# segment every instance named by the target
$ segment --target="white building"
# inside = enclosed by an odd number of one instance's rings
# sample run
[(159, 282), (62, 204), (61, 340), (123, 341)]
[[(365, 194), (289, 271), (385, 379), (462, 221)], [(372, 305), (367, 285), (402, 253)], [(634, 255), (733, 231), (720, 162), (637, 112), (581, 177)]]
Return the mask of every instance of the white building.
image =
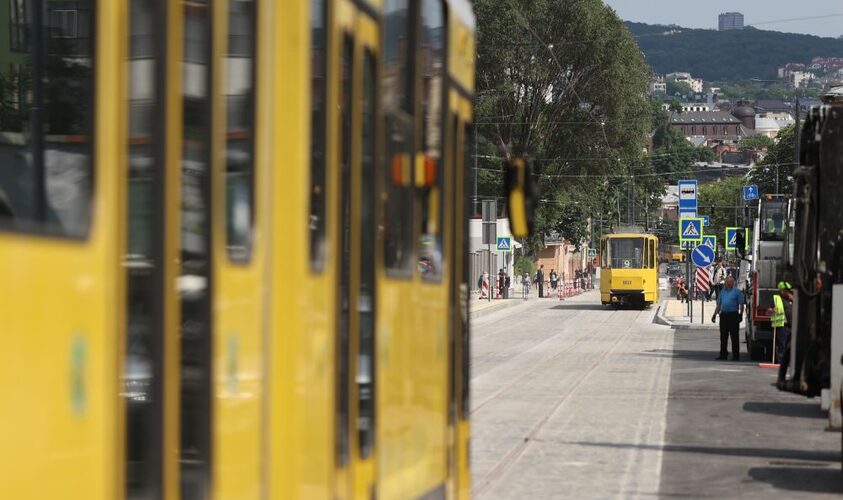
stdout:
[(650, 85), (650, 93), (653, 94), (660, 93), (665, 94), (667, 89), (665, 79), (658, 76), (651, 80)]
[(767, 112), (756, 114), (755, 120), (755, 134), (766, 136), (770, 138), (775, 138), (782, 128), (795, 124), (795, 120), (791, 114), (787, 113), (777, 113)]
[[(681, 106), (682, 112), (707, 112), (712, 111), (712, 105), (705, 103), (682, 103)], [(664, 111), (670, 111), (671, 103), (664, 103), (662, 106)]]
[[(469, 253), (473, 254), (479, 251), (484, 251), (490, 248), (482, 243), (482, 219), (478, 218), (472, 218), (469, 223)], [(499, 268), (505, 268), (511, 276), (514, 265), (514, 260), (515, 250), (522, 248), (521, 244), (512, 239), (513, 250), (509, 252), (497, 251), (495, 244), (491, 245), (491, 253), (497, 257), (496, 260)], [(511, 231), (508, 218), (498, 218), (496, 231), (497, 237), (507, 236), (511, 236)], [(493, 274), (497, 274), (497, 270), (494, 270)]]
[(795, 71), (790, 74), (790, 81), (792, 85), (796, 88), (801, 88), (805, 87), (813, 81), (816, 77), (813, 73), (809, 72)]

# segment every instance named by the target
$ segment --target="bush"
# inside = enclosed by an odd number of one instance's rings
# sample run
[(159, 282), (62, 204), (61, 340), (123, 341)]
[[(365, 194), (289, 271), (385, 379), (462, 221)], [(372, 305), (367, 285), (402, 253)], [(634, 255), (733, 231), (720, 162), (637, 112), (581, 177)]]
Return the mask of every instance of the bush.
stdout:
[(521, 257), (516, 257), (514, 265), (515, 274), (522, 277), (524, 273), (528, 273), (531, 277), (535, 274), (536, 266), (532, 259), (528, 257), (524, 256), (519, 256)]

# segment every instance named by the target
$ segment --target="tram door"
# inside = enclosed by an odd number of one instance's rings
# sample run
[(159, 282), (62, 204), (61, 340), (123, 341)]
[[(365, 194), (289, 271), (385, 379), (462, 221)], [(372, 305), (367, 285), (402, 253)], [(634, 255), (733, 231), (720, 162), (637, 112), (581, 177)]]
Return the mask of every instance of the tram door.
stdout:
[(335, 127), (336, 135), (339, 196), (337, 245), (338, 251), (339, 288), (336, 347), (336, 460), (338, 471), (338, 498), (371, 498), (375, 490), (374, 456), (375, 444), (374, 354), (375, 344), (375, 256), (376, 224), (375, 220), (376, 188), (375, 182), (378, 27), (376, 17), (353, 2), (335, 2), (335, 37), (332, 41), (336, 56), (335, 60), (337, 111), (329, 125)]
[(114, 499), (122, 492), (122, 413), (120, 375), (125, 289), (121, 272), (124, 219), (125, 155), (122, 138), (124, 96), (120, 45), (95, 44), (93, 40), (116, 40), (126, 26), (118, 2), (74, 1), (74, 23), (52, 23), (64, 15), (54, 2), (5, 2), (4, 49), (1, 55), (3, 117), (0, 121), (0, 291), (0, 327), (4, 344), (0, 350), (0, 392), (3, 396), (0, 423), (2, 497), (8, 498), (63, 498)]

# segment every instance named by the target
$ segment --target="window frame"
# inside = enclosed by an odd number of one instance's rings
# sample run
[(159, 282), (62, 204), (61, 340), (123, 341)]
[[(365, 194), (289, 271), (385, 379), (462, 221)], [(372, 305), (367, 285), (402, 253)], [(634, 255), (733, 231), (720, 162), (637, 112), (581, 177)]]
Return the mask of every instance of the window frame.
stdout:
[[(313, 123), (315, 114), (311, 111), (310, 117), (309, 146), (308, 153), (308, 216), (312, 219), (315, 215), (314, 172), (318, 171), (321, 176), (321, 206), (318, 214), (321, 218), (320, 225), (315, 235), (311, 220), (307, 220), (308, 256), (309, 269), (312, 273), (320, 275), (327, 270), (330, 236), (328, 230), (329, 213), (328, 202), (329, 167), (328, 162), (329, 142), (328, 124), (329, 110), (329, 99), (330, 51), (331, 12), (329, 0), (309, 0), (310, 14), (309, 20), (310, 42), (308, 50), (312, 62), (315, 45), (313, 15), (314, 3), (321, 3), (321, 27), (322, 35), (319, 39), (322, 50), (320, 60), (322, 68), (321, 83), (319, 89), (314, 89), (314, 78), (313, 63), (310, 67), (309, 84), (311, 110), (313, 110), (314, 96), (318, 91), (322, 107), (318, 124)], [(317, 137), (322, 147), (321, 165), (316, 165), (314, 151)], [(321, 245), (321, 249), (315, 245), (315, 238)]]

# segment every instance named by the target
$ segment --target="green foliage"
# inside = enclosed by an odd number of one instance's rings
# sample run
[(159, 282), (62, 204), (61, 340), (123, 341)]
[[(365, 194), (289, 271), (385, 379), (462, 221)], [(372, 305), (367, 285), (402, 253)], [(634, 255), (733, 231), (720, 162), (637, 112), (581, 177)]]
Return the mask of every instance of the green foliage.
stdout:
[(515, 274), (521, 276), (525, 273), (528, 273), (532, 277), (536, 270), (536, 268), (532, 258), (525, 256), (517, 256), (514, 261), (514, 266)]
[[(673, 80), (669, 80), (665, 83), (667, 88), (666, 93), (669, 96), (674, 96), (678, 95), (683, 96), (688, 96), (693, 94), (693, 91), (691, 87), (688, 83)], [(681, 105), (678, 110), (681, 111)]]
[[(736, 211), (734, 207), (738, 206), (742, 196), (742, 188), (746, 183), (746, 179), (739, 177), (731, 177), (714, 183), (704, 184), (699, 187), (698, 200), (698, 214), (710, 215), (710, 226), (705, 229), (705, 233), (718, 236), (718, 241), (722, 243), (725, 228), (735, 226)], [(742, 215), (737, 212), (738, 218)], [(711, 206), (715, 207), (712, 212)]]
[[(479, 196), (500, 196), (499, 177), (503, 158), (521, 156), (529, 160), (538, 176), (544, 200), (535, 213), (536, 236), (524, 242), (529, 250), (540, 247), (545, 237), (553, 233), (564, 235), (576, 244), (584, 236), (586, 219), (594, 214), (602, 214), (615, 204), (617, 190), (600, 176), (626, 175), (649, 172), (649, 164), (642, 164), (644, 142), (652, 126), (647, 90), (650, 72), (635, 41), (615, 13), (599, 0), (580, 0), (565, 2), (553, 0), (521, 0), (517, 1), (477, 0), (474, 5), (478, 25), (477, 76), (478, 171), (489, 174), (478, 176)], [(656, 183), (636, 183), (635, 200), (643, 207)]]
[(651, 106), (653, 134), (653, 144), (654, 152), (652, 158), (652, 165), (654, 172), (668, 174), (660, 179), (664, 182), (674, 182), (689, 173), (695, 161), (699, 161), (698, 158), (706, 153), (696, 150), (681, 133), (670, 125), (668, 113), (662, 110), (659, 104), (654, 101)]
[(820, 92), (819, 88), (797, 89), (787, 88), (779, 84), (765, 85), (748, 81), (739, 81), (734, 83), (724, 83), (720, 85), (721, 89), (720, 94), (724, 97), (731, 100), (750, 99), (764, 99), (792, 101), (798, 98), (817, 98)]
[(741, 139), (738, 145), (738, 149), (742, 151), (750, 149), (760, 150), (772, 147), (776, 142), (772, 139), (763, 135), (755, 135), (751, 136), (748, 136)]
[[(750, 180), (759, 186), (759, 194), (789, 194), (793, 192), (792, 176), (794, 169), (796, 136), (795, 135), (795, 126), (792, 125), (781, 130), (777, 136), (774, 145), (769, 148), (767, 156), (750, 172)], [(778, 193), (776, 187), (777, 176), (779, 184)]]
[(686, 71), (707, 81), (735, 81), (755, 78), (774, 79), (778, 68), (792, 62), (808, 62), (814, 57), (843, 57), (843, 40), (806, 35), (751, 29), (723, 31), (679, 28), (628, 22), (627, 26), (634, 35), (638, 36), (637, 41), (656, 73), (663, 74), (678, 71)]

